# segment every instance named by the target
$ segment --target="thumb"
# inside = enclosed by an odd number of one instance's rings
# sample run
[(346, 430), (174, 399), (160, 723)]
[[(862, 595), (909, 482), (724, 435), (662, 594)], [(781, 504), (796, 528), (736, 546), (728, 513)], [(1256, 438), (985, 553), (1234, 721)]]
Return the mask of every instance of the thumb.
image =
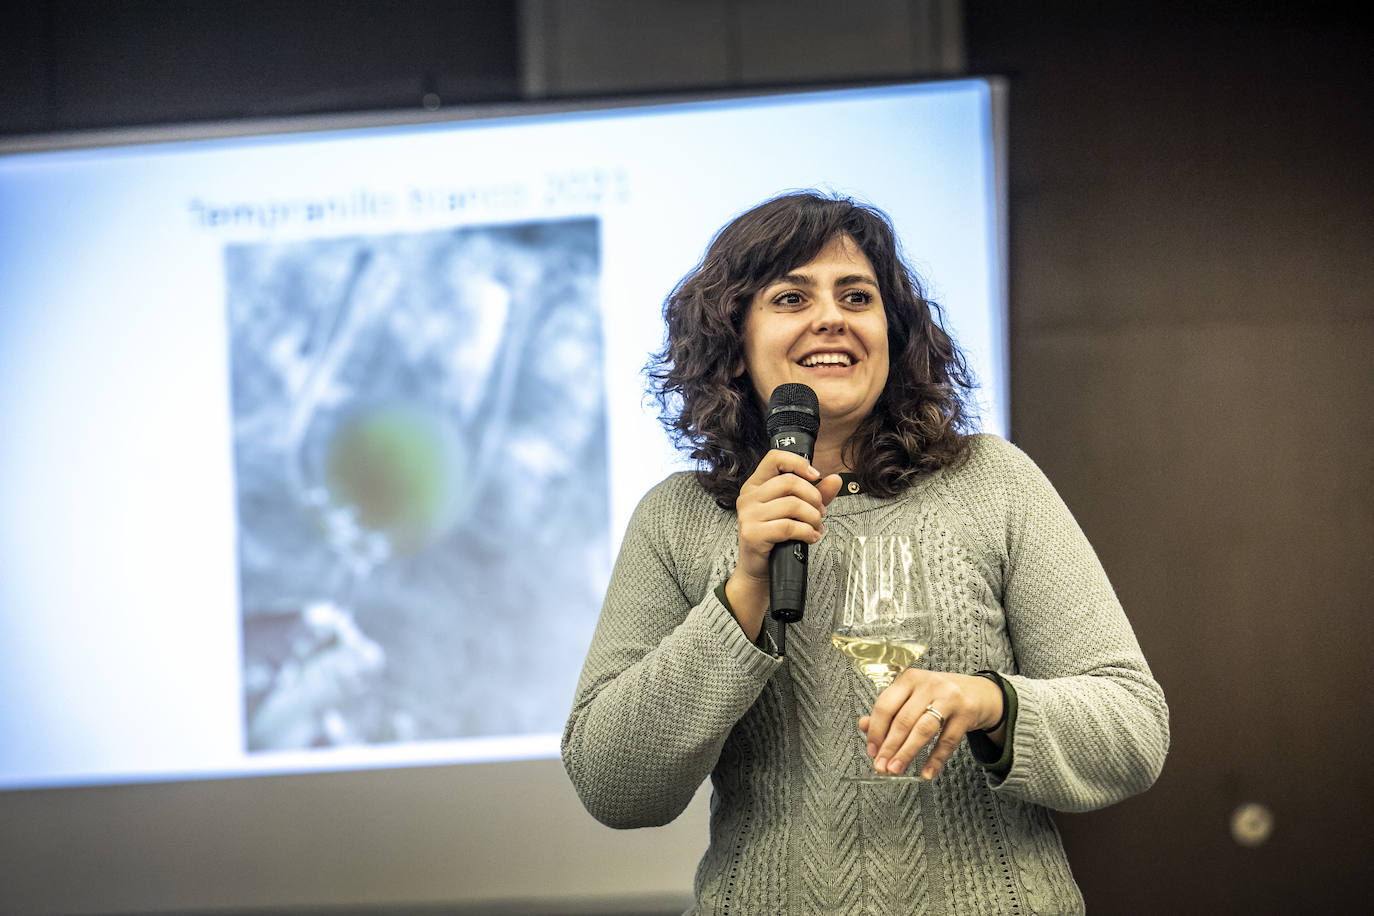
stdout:
[(823, 502), (823, 505), (828, 506), (830, 503), (838, 494), (843, 485), (842, 479), (839, 474), (831, 474), (817, 481), (816, 485)]

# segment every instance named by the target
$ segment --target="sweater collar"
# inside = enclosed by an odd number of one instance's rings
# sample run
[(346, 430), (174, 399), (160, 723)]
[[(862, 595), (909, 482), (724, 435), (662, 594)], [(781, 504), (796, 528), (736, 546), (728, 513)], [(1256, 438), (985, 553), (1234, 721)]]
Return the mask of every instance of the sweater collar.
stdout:
[[(893, 500), (872, 496), (865, 491), (857, 474), (850, 472), (841, 472), (842, 485), (836, 499), (831, 502), (827, 509), (827, 514), (839, 517), (852, 515), (890, 504)], [(944, 469), (924, 476), (895, 499), (901, 499), (917, 493), (932, 484), (934, 480), (942, 475)]]

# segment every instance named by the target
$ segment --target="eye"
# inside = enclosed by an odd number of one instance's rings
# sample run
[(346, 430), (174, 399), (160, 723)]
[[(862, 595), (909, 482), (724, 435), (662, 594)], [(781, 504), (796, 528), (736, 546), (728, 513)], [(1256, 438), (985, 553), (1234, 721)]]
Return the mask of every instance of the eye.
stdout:
[(867, 307), (872, 304), (875, 298), (874, 294), (866, 290), (857, 289), (846, 292), (841, 299), (852, 308), (858, 309)]
[(801, 307), (804, 301), (801, 293), (794, 291), (787, 291), (774, 296), (771, 301), (773, 305), (783, 308), (788, 308), (793, 309)]

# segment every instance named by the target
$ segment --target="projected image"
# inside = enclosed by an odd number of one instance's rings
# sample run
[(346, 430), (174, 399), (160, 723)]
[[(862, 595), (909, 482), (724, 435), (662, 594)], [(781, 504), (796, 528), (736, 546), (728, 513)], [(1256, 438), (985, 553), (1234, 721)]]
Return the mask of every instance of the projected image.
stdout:
[[(872, 203), (889, 213), (982, 384), (981, 428), (1007, 434), (1007, 396), (1002, 89), (982, 79), (767, 92), (463, 108), (414, 124), (412, 112), (318, 121), (190, 126), (0, 144), (0, 796), (11, 790), (554, 759), (617, 550), (635, 506), (654, 484), (695, 462), (672, 447), (645, 392), (644, 362), (663, 342), (662, 302), (730, 218), (787, 189), (815, 188)], [(844, 124), (864, 143), (777, 143), (801, 124)]]
[(581, 658), (563, 647), (586, 644), (610, 566), (609, 503), (597, 220), (577, 219), (338, 239), (232, 245), (225, 249), (242, 628), (245, 750), (260, 751), (558, 732), (563, 722)]

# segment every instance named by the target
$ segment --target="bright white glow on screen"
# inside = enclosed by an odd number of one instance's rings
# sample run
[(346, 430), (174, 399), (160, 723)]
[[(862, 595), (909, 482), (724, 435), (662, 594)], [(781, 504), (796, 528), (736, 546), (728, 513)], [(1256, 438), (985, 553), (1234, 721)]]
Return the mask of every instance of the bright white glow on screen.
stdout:
[(851, 195), (886, 210), (982, 384), (982, 428), (1006, 434), (1006, 352), (991, 89), (971, 80), (386, 127), (0, 155), (0, 788), (553, 756), (620, 536), (640, 495), (682, 462), (644, 398), (643, 365), (661, 341), (661, 302), (728, 218), (781, 191), (810, 187)]

